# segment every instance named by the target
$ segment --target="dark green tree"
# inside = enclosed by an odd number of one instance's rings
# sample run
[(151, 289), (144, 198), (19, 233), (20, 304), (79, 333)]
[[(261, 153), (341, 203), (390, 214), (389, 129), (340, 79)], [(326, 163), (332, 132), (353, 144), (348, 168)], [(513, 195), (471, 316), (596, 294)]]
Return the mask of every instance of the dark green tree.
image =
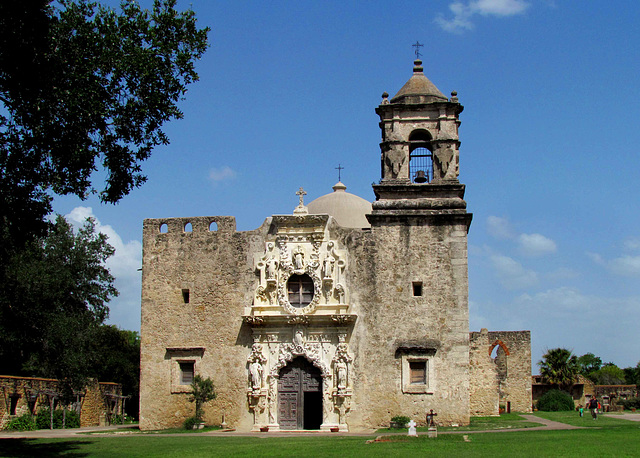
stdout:
[(140, 338), (138, 332), (120, 329), (114, 325), (103, 325), (98, 327), (92, 343), (93, 347), (93, 364), (91, 376), (99, 380), (119, 383), (123, 384), (123, 394), (132, 396), (125, 404), (127, 413), (134, 418), (138, 418), (140, 357)]
[(596, 356), (592, 353), (587, 353), (577, 358), (577, 362), (579, 367), (580, 374), (586, 377), (590, 378), (590, 374), (600, 369), (602, 365), (602, 361), (601, 358)]
[(623, 369), (625, 376), (625, 380), (626, 384), (635, 385), (640, 385), (640, 363), (639, 361), (635, 367), (628, 367)]
[(575, 383), (579, 370), (576, 356), (569, 350), (562, 348), (549, 349), (543, 356), (543, 359), (538, 363), (542, 377), (549, 383), (557, 386), (562, 389), (566, 389)]
[(625, 372), (616, 365), (610, 362), (603, 365), (599, 370), (595, 371), (591, 374), (591, 378), (595, 384), (600, 385), (618, 385), (625, 384)]
[[(199, 79), (193, 64), (206, 50), (208, 28), (198, 29), (194, 11), (179, 12), (175, 10), (176, 0), (154, 0), (152, 11), (142, 10), (136, 1), (123, 0), (119, 12), (87, 0), (61, 0), (53, 3), (49, 0), (3, 0), (0, 4), (0, 190), (0, 236), (7, 241), (21, 241), (46, 230), (45, 216), (51, 212), (51, 194), (72, 194), (83, 198), (98, 191), (102, 202), (115, 203), (146, 180), (140, 167), (155, 146), (169, 143), (162, 127), (165, 122), (183, 116), (176, 103), (185, 95), (187, 85)], [(92, 173), (101, 167), (106, 177), (104, 187), (98, 189), (91, 183)]]
[(90, 219), (75, 233), (67, 221), (59, 215), (48, 234), (31, 242), (19, 254), (8, 259), (7, 274), (0, 288), (0, 321), (2, 328), (0, 334), (0, 363), (5, 371), (10, 374), (48, 377), (69, 380), (74, 388), (81, 388), (86, 377), (91, 375), (92, 345), (98, 327), (108, 316), (107, 302), (118, 293), (113, 284), (114, 279), (104, 264), (113, 251), (104, 234), (95, 232), (94, 222)]
[[(87, 0), (1, 0), (0, 5), (0, 362), (5, 373), (54, 377), (86, 376), (94, 334), (109, 312), (106, 303), (116, 292), (103, 262), (111, 253), (104, 237), (93, 233), (92, 224), (74, 238), (66, 221), (48, 222), (54, 195), (75, 195), (82, 198), (97, 192), (102, 202), (115, 203), (146, 180), (140, 166), (156, 146), (169, 143), (162, 129), (166, 122), (183, 116), (177, 104), (184, 97), (188, 85), (198, 79), (194, 64), (206, 50), (208, 28), (198, 28), (194, 11), (176, 12), (176, 0), (154, 0), (151, 11), (144, 10), (133, 0), (122, 0), (119, 12)], [(104, 186), (95, 186), (92, 181), (95, 171), (105, 177)]]
[(197, 423), (202, 422), (203, 416), (203, 408), (204, 404), (216, 398), (215, 388), (212, 380), (208, 377), (205, 379), (199, 375), (195, 375), (191, 385), (192, 390), (190, 398), (189, 397), (190, 402), (195, 402), (195, 419)]

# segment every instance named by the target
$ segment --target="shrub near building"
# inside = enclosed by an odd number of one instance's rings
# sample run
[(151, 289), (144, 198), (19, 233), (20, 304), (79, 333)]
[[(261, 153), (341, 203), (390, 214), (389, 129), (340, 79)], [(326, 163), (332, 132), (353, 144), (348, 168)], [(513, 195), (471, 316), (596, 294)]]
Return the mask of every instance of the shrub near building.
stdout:
[(557, 389), (555, 390), (551, 390), (546, 393), (538, 400), (537, 407), (539, 411), (571, 411), (575, 409), (573, 398), (566, 392)]

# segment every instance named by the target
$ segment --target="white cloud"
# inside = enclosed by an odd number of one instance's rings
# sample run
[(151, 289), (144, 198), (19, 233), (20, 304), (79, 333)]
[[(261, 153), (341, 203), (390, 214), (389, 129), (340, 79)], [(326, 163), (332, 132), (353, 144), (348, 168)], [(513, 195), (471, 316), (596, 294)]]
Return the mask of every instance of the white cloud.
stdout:
[(211, 169), (209, 173), (209, 179), (215, 182), (232, 179), (236, 177), (236, 172), (227, 166), (223, 166), (225, 167)]
[(612, 273), (616, 275), (628, 277), (640, 277), (640, 256), (628, 255), (628, 254), (609, 260), (604, 259), (600, 254), (588, 252), (587, 256), (591, 258), (593, 262), (604, 267)]
[(552, 240), (540, 234), (535, 233), (533, 234), (519, 234), (518, 240), (520, 251), (524, 254), (530, 256), (539, 256), (556, 252), (557, 248), (556, 243)]
[(96, 231), (107, 235), (109, 244), (115, 248), (115, 254), (107, 260), (106, 265), (115, 278), (115, 285), (120, 295), (109, 302), (110, 313), (109, 322), (115, 324), (124, 329), (139, 330), (140, 324), (140, 306), (141, 274), (138, 270), (142, 265), (142, 246), (140, 241), (132, 240), (125, 243), (112, 226), (102, 224), (93, 213), (92, 208), (79, 206), (74, 209), (64, 217), (75, 227), (81, 226), (89, 216), (95, 219)]
[(636, 251), (640, 250), (640, 239), (636, 238), (632, 238), (624, 241), (624, 246), (627, 250)]
[(567, 280), (574, 279), (580, 277), (580, 273), (573, 269), (564, 267), (560, 267), (552, 271), (546, 272), (544, 276), (546, 280), (554, 280), (552, 281)]
[(529, 7), (529, 3), (524, 0), (469, 0), (466, 4), (459, 1), (455, 1), (449, 5), (449, 9), (453, 15), (452, 19), (447, 19), (441, 14), (436, 17), (435, 21), (443, 30), (456, 33), (460, 33), (465, 30), (471, 30), (474, 26), (471, 20), (474, 15), (504, 17), (511, 16), (522, 13)]
[(528, 309), (530, 313), (537, 314), (542, 312), (556, 316), (565, 312), (574, 313), (574, 312), (587, 313), (596, 308), (596, 303), (599, 302), (599, 298), (585, 296), (577, 290), (566, 287), (561, 287), (530, 295), (526, 293), (515, 299), (516, 304), (524, 306)]
[(536, 272), (524, 268), (520, 263), (509, 257), (502, 255), (491, 255), (490, 260), (492, 265), (500, 282), (504, 288), (511, 290), (527, 288), (538, 284), (538, 276)]
[(515, 237), (515, 232), (511, 224), (507, 218), (500, 217), (494, 216), (489, 216), (487, 219), (487, 229), (490, 235), (495, 238), (500, 239), (511, 239)]
[(449, 5), (449, 8), (453, 14), (453, 19), (445, 19), (441, 13), (436, 17), (434, 22), (440, 26), (445, 31), (456, 33), (462, 33), (463, 30), (472, 30), (474, 26), (470, 20), (470, 18), (473, 14), (469, 7), (459, 2), (455, 2)]
[(523, 13), (528, 8), (529, 3), (523, 0), (477, 0), (470, 2), (469, 6), (472, 10), (484, 15), (509, 16)]
[(487, 227), (487, 231), (493, 238), (504, 240), (515, 240), (518, 244), (520, 253), (527, 256), (539, 256), (547, 254), (555, 253), (557, 249), (556, 243), (549, 238), (537, 233), (532, 234), (518, 233), (514, 228), (508, 218), (495, 216), (489, 216), (486, 221)]
[(615, 274), (623, 276), (640, 277), (640, 256), (623, 255), (608, 262), (607, 265), (608, 269)]

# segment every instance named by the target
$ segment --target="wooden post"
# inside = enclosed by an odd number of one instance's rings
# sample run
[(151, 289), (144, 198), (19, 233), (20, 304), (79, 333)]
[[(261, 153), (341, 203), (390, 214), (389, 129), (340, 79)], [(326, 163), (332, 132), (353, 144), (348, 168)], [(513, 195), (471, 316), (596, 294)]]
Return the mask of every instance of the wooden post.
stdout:
[(54, 397), (50, 395), (49, 394), (50, 408), (50, 429), (53, 430), (53, 417), (54, 401)]

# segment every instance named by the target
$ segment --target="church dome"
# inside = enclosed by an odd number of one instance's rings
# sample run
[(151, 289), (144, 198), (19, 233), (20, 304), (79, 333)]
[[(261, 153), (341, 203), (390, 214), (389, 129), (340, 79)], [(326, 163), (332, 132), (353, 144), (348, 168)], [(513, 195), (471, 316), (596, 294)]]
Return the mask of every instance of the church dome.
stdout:
[(425, 103), (443, 101), (448, 101), (447, 97), (442, 94), (438, 89), (424, 74), (421, 60), (415, 60), (414, 63), (413, 75), (394, 97), (391, 99), (391, 103)]
[(338, 182), (333, 188), (333, 192), (320, 197), (314, 200), (307, 205), (309, 214), (328, 214), (336, 219), (338, 224), (344, 227), (355, 228), (367, 228), (371, 226), (366, 218), (365, 214), (370, 214), (372, 210), (372, 204), (359, 196), (346, 192), (346, 187), (342, 182)]

